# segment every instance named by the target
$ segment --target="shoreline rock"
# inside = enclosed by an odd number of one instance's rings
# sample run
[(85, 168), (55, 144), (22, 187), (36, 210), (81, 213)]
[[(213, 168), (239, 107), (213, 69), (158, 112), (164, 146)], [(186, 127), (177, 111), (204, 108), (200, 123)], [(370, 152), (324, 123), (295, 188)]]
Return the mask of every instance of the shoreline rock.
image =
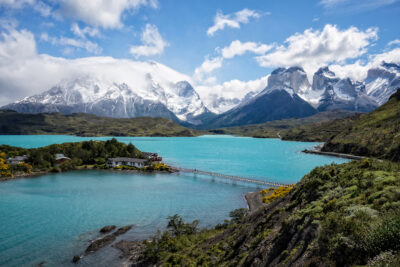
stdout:
[[(104, 236), (91, 242), (91, 244), (87, 247), (85, 251), (81, 256), (75, 254), (72, 260), (73, 263), (77, 263), (81, 258), (91, 253), (97, 252), (100, 249), (106, 246), (111, 244), (115, 241), (117, 237), (129, 231), (135, 225), (129, 225), (118, 228), (115, 232), (114, 232)], [(115, 225), (108, 225), (110, 226), (105, 226), (98, 231), (101, 233), (105, 233), (113, 231), (116, 227)]]
[(108, 225), (110, 226), (105, 226), (102, 228), (101, 228), (99, 232), (103, 234), (113, 231), (116, 227), (115, 225)]
[(257, 190), (256, 192), (251, 192), (246, 194), (245, 196), (248, 206), (250, 212), (253, 212), (257, 210), (261, 207), (264, 206), (261, 195), (260, 195)]
[(136, 266), (140, 265), (140, 260), (139, 258), (146, 248), (145, 241), (127, 241), (123, 240), (112, 246), (118, 248), (121, 252), (122, 250), (122, 256), (121, 254), (120, 258), (126, 258), (126, 260), (123, 265), (130, 266)]

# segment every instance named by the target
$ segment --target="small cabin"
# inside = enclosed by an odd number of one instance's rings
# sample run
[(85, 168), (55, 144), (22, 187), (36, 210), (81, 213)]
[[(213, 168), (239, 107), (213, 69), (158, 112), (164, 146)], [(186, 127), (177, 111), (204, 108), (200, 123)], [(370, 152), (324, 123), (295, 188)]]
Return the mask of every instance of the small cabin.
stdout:
[(70, 158), (65, 156), (66, 155), (59, 153), (61, 154), (56, 154), (55, 159), (57, 165), (58, 163), (58, 165), (70, 160), (71, 160)]
[(158, 162), (162, 161), (162, 157), (158, 157), (160, 156), (156, 153), (150, 152), (142, 152), (143, 155), (150, 161), (154, 162), (158, 161)]
[(8, 164), (15, 165), (20, 163), (24, 163), (28, 158), (27, 154), (22, 156), (17, 156), (12, 158), (8, 158), (7, 161)]
[(141, 168), (142, 168), (148, 165), (149, 160), (147, 159), (131, 158), (122, 157), (118, 158), (110, 158), (107, 160), (107, 164), (109, 167), (126, 166)]

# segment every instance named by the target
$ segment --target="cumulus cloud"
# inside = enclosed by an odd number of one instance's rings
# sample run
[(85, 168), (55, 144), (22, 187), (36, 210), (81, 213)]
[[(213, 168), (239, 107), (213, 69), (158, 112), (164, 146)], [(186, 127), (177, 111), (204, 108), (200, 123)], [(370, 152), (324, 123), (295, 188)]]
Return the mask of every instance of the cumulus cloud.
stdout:
[(218, 11), (214, 19), (214, 23), (207, 31), (207, 35), (212, 36), (217, 32), (217, 31), (222, 30), (226, 27), (235, 28), (240, 28), (240, 24), (245, 24), (249, 23), (250, 18), (258, 18), (262, 15), (259, 12), (245, 8), (245, 9), (239, 11), (233, 14), (229, 14), (225, 15), (222, 12)]
[(150, 56), (162, 54), (164, 51), (165, 47), (169, 46), (168, 42), (164, 41), (158, 30), (158, 28), (154, 25), (150, 24), (146, 24), (146, 25), (141, 35), (141, 40), (143, 44), (144, 45), (136, 46), (131, 46), (130, 51), (131, 54), (137, 57), (142, 56)]
[[(41, 42), (42, 41), (51, 43), (52, 45), (56, 45), (84, 49), (89, 52), (95, 54), (100, 54), (102, 51), (101, 47), (99, 47), (97, 43), (92, 42), (88, 40), (77, 39), (64, 37), (58, 37), (60, 38), (50, 36), (46, 33), (42, 33), (40, 37)], [(65, 51), (69, 51), (71, 50), (67, 50)]]
[(244, 43), (238, 40), (234, 40), (229, 46), (223, 48), (222, 51), (222, 56), (225, 58), (232, 58), (239, 55), (243, 55), (244, 53), (249, 52), (260, 55), (264, 54), (268, 51), (274, 46), (260, 43), (250, 42), (244, 42)]
[(216, 81), (215, 77), (209, 77), (205, 79), (206, 76), (213, 71), (222, 67), (222, 63), (223, 59), (222, 57), (217, 57), (212, 59), (206, 58), (204, 61), (200, 66), (195, 69), (193, 77), (196, 81), (206, 83), (213, 83)]
[[(186, 80), (192, 83), (191, 78), (183, 74), (177, 72), (159, 63), (154, 63), (134, 61), (127, 59), (117, 59), (110, 57), (88, 57), (73, 59), (67, 59), (63, 57), (55, 57), (44, 54), (38, 54), (34, 36), (31, 32), (24, 30), (9, 29), (0, 32), (0, 96), (0, 106), (49, 89), (59, 83), (65, 80), (75, 79), (84, 76), (91, 76), (113, 82), (120, 83), (125, 83), (139, 91), (147, 82), (145, 73), (154, 73), (153, 77), (158, 77), (157, 83), (162, 84), (169, 82), (175, 82)], [(45, 34), (43, 38), (53, 39)], [(57, 43), (61, 38), (56, 38)]]
[[(247, 81), (243, 81), (235, 79), (230, 81), (227, 81), (221, 84), (209, 85), (202, 85), (196, 86), (196, 90), (207, 107), (212, 111), (216, 113), (224, 112), (230, 109), (235, 106), (246, 97), (252, 96), (261, 91), (267, 86), (269, 74), (267, 76), (254, 80)], [(229, 101), (224, 101), (225, 105), (221, 105), (220, 101), (222, 98)]]
[(78, 0), (61, 0), (61, 14), (74, 18), (96, 27), (109, 28), (118, 28), (122, 26), (121, 17), (124, 11), (134, 10), (143, 6), (147, 6), (153, 8), (157, 8), (158, 4), (157, 0), (84, 0), (86, 1)]
[(368, 70), (372, 68), (378, 68), (383, 62), (387, 62), (400, 64), (400, 48), (395, 48), (395, 49), (381, 53), (375, 54), (369, 56), (367, 61), (356, 60), (356, 62), (349, 64), (334, 64), (330, 66), (329, 65), (330, 69), (334, 71), (336, 75), (342, 78), (350, 77), (354, 80), (363, 81), (367, 76)]
[(368, 48), (377, 38), (377, 28), (370, 28), (364, 31), (360, 30), (355, 27), (351, 27), (345, 30), (341, 30), (334, 25), (327, 24), (322, 30), (307, 29), (302, 33), (296, 33), (285, 40), (285, 45), (278, 46), (271, 52), (261, 56), (257, 57), (259, 64), (264, 67), (301, 66), (308, 72), (313, 73), (317, 68), (321, 66), (335, 63), (340, 64), (344, 64), (349, 59), (354, 59), (366, 53)]
[(193, 77), (199, 84), (214, 84), (216, 81), (216, 77), (210, 76), (212, 72), (222, 67), (223, 61), (226, 59), (231, 59), (237, 56), (240, 56), (248, 52), (259, 55), (262, 55), (274, 47), (274, 45), (269, 45), (260, 43), (252, 42), (243, 42), (236, 40), (231, 42), (231, 44), (221, 49), (217, 49), (221, 55), (213, 58), (206, 58), (203, 63), (199, 67), (195, 69)]

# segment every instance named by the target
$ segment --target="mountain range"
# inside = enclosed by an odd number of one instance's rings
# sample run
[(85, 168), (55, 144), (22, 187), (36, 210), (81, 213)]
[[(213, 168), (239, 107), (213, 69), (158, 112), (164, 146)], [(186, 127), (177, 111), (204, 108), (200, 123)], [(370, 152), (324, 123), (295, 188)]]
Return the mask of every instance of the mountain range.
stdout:
[[(214, 128), (239, 125), (262, 123), (268, 121), (290, 118), (298, 118), (310, 116), (318, 112), (338, 109), (363, 112), (368, 112), (385, 103), (400, 85), (400, 65), (383, 62), (380, 67), (369, 69), (367, 78), (363, 81), (354, 81), (349, 78), (339, 78), (327, 67), (320, 68), (313, 76), (312, 83), (308, 80), (306, 72), (301, 67), (278, 68), (269, 75), (265, 89), (260, 92), (252, 92), (242, 99), (231, 99), (222, 97), (212, 103), (213, 107), (209, 109), (192, 85), (189, 78), (157, 62), (136, 62), (129, 77), (116, 79), (94, 74), (86, 74), (62, 81), (43, 93), (31, 96), (5, 106), (1, 109), (9, 109), (25, 113), (41, 113), (60, 112), (64, 114), (69, 114), (81, 112), (110, 117), (121, 118), (128, 118), (145, 116), (169, 118), (184, 125), (188, 125), (200, 128)], [(234, 106), (232, 108), (219, 114), (210, 111), (218, 112), (218, 107)]]

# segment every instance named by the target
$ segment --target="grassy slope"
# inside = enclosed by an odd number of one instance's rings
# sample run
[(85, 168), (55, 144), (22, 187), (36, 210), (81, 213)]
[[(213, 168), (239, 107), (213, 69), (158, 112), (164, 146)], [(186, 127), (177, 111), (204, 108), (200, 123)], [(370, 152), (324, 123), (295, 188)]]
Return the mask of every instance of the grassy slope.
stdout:
[(362, 116), (351, 125), (347, 130), (340, 133), (335, 136), (326, 143), (323, 148), (324, 151), (330, 151), (354, 154), (356, 155), (369, 156), (388, 159), (394, 161), (400, 161), (400, 88), (397, 93), (392, 96), (388, 102), (374, 111), (366, 115)]
[(59, 113), (45, 114), (28, 114), (18, 113), (11, 111), (0, 111), (0, 134), (71, 134), (83, 136), (196, 136), (202, 133), (196, 130), (185, 128), (170, 120), (163, 118), (140, 117), (140, 118), (121, 119), (95, 116), (95, 115), (81, 113), (69, 115), (63, 115)]
[(303, 178), (301, 182), (286, 196), (270, 203), (236, 223), (232, 223), (209, 230), (203, 230), (198, 234), (174, 236), (166, 234), (148, 244), (148, 250), (143, 254), (146, 264), (192, 266), (198, 265), (211, 266), (344, 266), (363, 265), (373, 261), (392, 260), (390, 267), (400, 263), (400, 172), (400, 166), (394, 163), (365, 160), (339, 165), (329, 165), (317, 168)]
[(345, 131), (352, 127), (352, 124), (362, 116), (361, 114), (357, 114), (345, 118), (333, 119), (331, 120), (306, 124), (294, 127), (287, 130), (282, 133), (281, 134), (283, 140), (303, 141), (312, 142), (324, 142), (330, 140), (332, 137)]
[[(314, 140), (318, 141), (326, 136), (331, 137), (332, 133), (336, 133), (337, 127), (330, 129), (328, 133), (324, 134), (322, 131), (314, 132), (308, 132), (309, 126), (313, 125), (313, 127), (320, 125), (322, 123), (335, 119), (339, 119), (354, 115), (354, 112), (338, 110), (332, 111), (322, 112), (309, 117), (296, 119), (287, 119), (268, 122), (260, 124), (242, 126), (225, 128), (215, 130), (211, 130), (211, 132), (222, 134), (267, 138), (277, 138), (278, 132), (283, 139), (295, 140), (298, 138), (305, 141)], [(300, 138), (301, 133), (302, 137)]]

